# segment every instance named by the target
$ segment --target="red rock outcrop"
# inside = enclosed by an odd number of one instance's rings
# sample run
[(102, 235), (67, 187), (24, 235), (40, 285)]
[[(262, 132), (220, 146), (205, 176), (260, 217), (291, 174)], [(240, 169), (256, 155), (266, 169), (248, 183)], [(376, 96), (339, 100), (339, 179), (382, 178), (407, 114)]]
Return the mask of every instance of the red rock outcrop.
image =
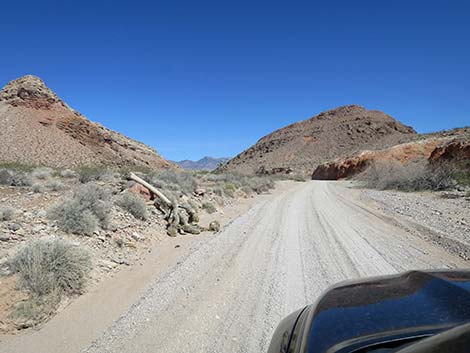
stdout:
[(389, 161), (394, 160), (402, 163), (406, 163), (413, 160), (429, 158), (432, 154), (446, 139), (433, 138), (397, 145), (386, 149), (374, 151), (365, 151), (349, 157), (339, 159), (319, 165), (312, 174), (312, 179), (317, 180), (336, 180), (351, 177), (363, 171), (375, 161)]
[(470, 162), (470, 140), (452, 140), (440, 146), (436, 147), (434, 151), (430, 154), (429, 161), (430, 163), (449, 162), (458, 162), (463, 161)]

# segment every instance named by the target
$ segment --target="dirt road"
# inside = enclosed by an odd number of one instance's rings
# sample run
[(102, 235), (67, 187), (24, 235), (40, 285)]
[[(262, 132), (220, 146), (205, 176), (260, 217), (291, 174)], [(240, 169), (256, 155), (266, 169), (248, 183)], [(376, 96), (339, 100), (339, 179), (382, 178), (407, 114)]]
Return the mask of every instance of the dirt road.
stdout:
[(253, 353), (266, 351), (272, 333), (279, 320), (292, 311), (314, 301), (323, 290), (337, 281), (365, 276), (386, 274), (412, 269), (464, 267), (466, 263), (441, 249), (407, 233), (393, 224), (393, 220), (387, 219), (358, 201), (354, 196), (356, 191), (348, 189), (346, 183), (308, 182), (282, 189), (279, 193), (264, 198), (217, 235), (199, 243), (165, 271), (152, 279), (140, 298), (95, 340), (91, 345), (82, 347), (84, 352), (92, 353), (115, 352), (129, 353), (134, 352), (246, 352)]

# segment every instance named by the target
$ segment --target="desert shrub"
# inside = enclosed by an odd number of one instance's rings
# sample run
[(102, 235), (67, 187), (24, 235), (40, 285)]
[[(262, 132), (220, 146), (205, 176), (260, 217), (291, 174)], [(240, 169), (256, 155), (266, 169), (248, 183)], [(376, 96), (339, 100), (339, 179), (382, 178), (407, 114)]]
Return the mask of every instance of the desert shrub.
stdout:
[(82, 293), (85, 286), (91, 266), (91, 259), (89, 253), (82, 248), (60, 239), (42, 239), (30, 241), (7, 263), (12, 273), (17, 273), (20, 278), (20, 286), (29, 292), (29, 299), (19, 304), (13, 313), (13, 317), (36, 321), (40, 321), (51, 315), (59, 303), (62, 296)]
[(214, 187), (213, 190), (212, 190), (215, 195), (222, 197), (224, 196), (224, 191), (222, 187), (218, 186), (216, 187)]
[(0, 169), (0, 185), (13, 186), (20, 186), (18, 187), (26, 186), (30, 186), (32, 183), (28, 173), (21, 170)]
[(77, 169), (78, 178), (81, 183), (87, 183), (93, 181), (99, 180), (102, 175), (106, 172), (106, 168), (102, 166), (83, 166)]
[(35, 193), (42, 193), (44, 190), (44, 188), (42, 184), (38, 183), (34, 183), (31, 187), (32, 191)]
[(64, 184), (57, 180), (52, 180), (48, 182), (47, 181), (46, 187), (51, 190), (54, 191), (58, 191), (64, 189)]
[(78, 174), (74, 171), (70, 169), (60, 170), (60, 176), (64, 178), (75, 178), (77, 175)]
[(235, 189), (241, 189), (247, 194), (254, 192), (259, 194), (267, 192), (275, 187), (274, 181), (271, 177), (249, 176), (235, 174), (221, 173), (219, 174), (210, 174), (206, 176), (206, 180), (214, 182), (217, 184), (217, 187), (223, 187), (224, 191), (226, 191), (226, 185), (230, 185), (228, 189), (229, 195), (234, 194)]
[(11, 173), (9, 170), (5, 169), (0, 169), (0, 185), (5, 185), (10, 186), (11, 184), (12, 178)]
[(215, 232), (221, 231), (220, 230), (221, 227), (220, 224), (217, 220), (215, 220), (211, 222), (210, 222), (209, 226), (209, 230)]
[(117, 197), (116, 204), (123, 209), (127, 211), (131, 214), (136, 218), (144, 220), (148, 219), (148, 212), (146, 203), (138, 196), (128, 192), (127, 192)]
[(56, 308), (60, 302), (60, 296), (55, 293), (50, 294), (45, 296), (37, 296), (32, 294), (28, 299), (17, 304), (14, 311), (9, 315), (14, 319), (19, 319), (24, 322), (28, 322), (28, 326), (36, 324), (43, 321), (52, 316)]
[(223, 185), (224, 195), (225, 195), (232, 198), (235, 197), (235, 193), (236, 187), (231, 183), (226, 183)]
[(42, 239), (30, 241), (8, 262), (8, 266), (13, 273), (18, 273), (20, 277), (22, 286), (31, 293), (37, 296), (42, 296), (59, 292), (59, 294), (76, 294), (81, 292), (85, 285), (88, 273), (91, 268), (91, 262), (89, 253), (82, 248), (71, 243), (60, 239)]
[(109, 213), (111, 206), (110, 201), (110, 192), (106, 189), (98, 186), (92, 183), (88, 183), (76, 189), (72, 198), (63, 201), (57, 204), (49, 210), (49, 218), (56, 220), (58, 225), (63, 231), (78, 234), (92, 234), (96, 229), (98, 225), (106, 227), (109, 220)]
[(189, 206), (194, 210), (197, 210), (199, 207), (198, 203), (191, 199), (187, 199), (189, 200), (187, 201)]
[(0, 169), (5, 169), (18, 172), (29, 173), (33, 171), (33, 170), (37, 168), (37, 166), (15, 162), (0, 162)]
[(247, 186), (251, 188), (255, 193), (260, 194), (268, 192), (275, 187), (275, 185), (274, 180), (268, 177), (252, 177), (247, 180)]
[(186, 172), (177, 172), (173, 170), (165, 170), (151, 179), (151, 183), (157, 187), (164, 189), (176, 191), (180, 191), (187, 195), (192, 194), (196, 190), (197, 186), (197, 181), (195, 177), (190, 173)]
[(7, 207), (0, 207), (0, 221), (8, 221), (12, 219), (15, 212), (15, 210), (11, 207), (5, 206)]
[(50, 168), (46, 167), (41, 167), (33, 170), (32, 175), (34, 178), (43, 180), (51, 177), (53, 172), (54, 171)]
[(225, 184), (225, 189), (227, 190), (236, 191), (237, 187), (235, 186), (236, 185), (230, 182), (229, 182)]
[(460, 168), (456, 168), (453, 173), (452, 175), (456, 183), (462, 186), (470, 186), (470, 165), (468, 166), (463, 166)]
[(455, 183), (453, 179), (452, 170), (443, 165), (435, 166), (431, 166), (425, 161), (414, 161), (406, 163), (401, 163), (397, 161), (380, 162), (376, 162), (370, 166), (367, 170), (360, 174), (357, 178), (366, 187), (382, 190), (392, 189), (404, 191), (435, 190), (443, 190), (452, 187)]
[(305, 182), (307, 180), (305, 176), (301, 174), (297, 174), (290, 176), (290, 179), (298, 182)]
[(204, 202), (202, 205), (202, 208), (208, 212), (210, 214), (215, 213), (217, 210), (213, 203), (208, 202)]

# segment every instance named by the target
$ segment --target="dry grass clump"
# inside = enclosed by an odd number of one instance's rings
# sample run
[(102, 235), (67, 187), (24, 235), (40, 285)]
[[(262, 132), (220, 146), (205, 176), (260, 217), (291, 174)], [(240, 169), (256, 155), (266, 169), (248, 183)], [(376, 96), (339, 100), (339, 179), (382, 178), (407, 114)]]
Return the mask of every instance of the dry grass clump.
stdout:
[(110, 193), (107, 189), (92, 183), (88, 183), (77, 188), (74, 193), (71, 199), (67, 199), (57, 204), (49, 210), (48, 217), (57, 221), (59, 228), (66, 232), (90, 235), (97, 229), (98, 225), (104, 228), (108, 225), (109, 217), (109, 213), (111, 208), (110, 197)]
[(7, 207), (0, 207), (0, 221), (8, 221), (12, 219), (15, 212), (15, 211), (16, 210), (11, 207), (5, 206)]
[(443, 190), (454, 186), (455, 182), (453, 178), (453, 171), (448, 167), (443, 165), (437, 166), (431, 166), (425, 161), (417, 161), (409, 162), (404, 164), (396, 161), (382, 162), (377, 162), (373, 164), (356, 178), (366, 187), (382, 190), (392, 189), (404, 191), (437, 190)]
[(128, 192), (126, 192), (119, 196), (116, 201), (117, 205), (131, 214), (137, 219), (146, 220), (148, 219), (148, 212), (146, 203), (140, 197)]
[(91, 259), (89, 253), (82, 248), (64, 240), (56, 239), (41, 239), (28, 242), (8, 263), (11, 272), (20, 275), (20, 286), (29, 293), (29, 300), (20, 304), (13, 313), (15, 317), (38, 322), (47, 318), (53, 312), (63, 295), (72, 295), (81, 293), (85, 286), (91, 266)]

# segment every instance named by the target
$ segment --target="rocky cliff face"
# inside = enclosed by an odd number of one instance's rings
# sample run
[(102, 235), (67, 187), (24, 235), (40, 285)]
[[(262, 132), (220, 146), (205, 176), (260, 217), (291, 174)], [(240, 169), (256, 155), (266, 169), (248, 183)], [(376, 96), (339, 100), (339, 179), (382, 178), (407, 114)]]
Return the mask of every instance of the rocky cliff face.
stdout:
[(139, 166), (159, 169), (175, 167), (175, 165), (167, 161), (152, 148), (90, 121), (85, 117), (72, 109), (51, 90), (45, 84), (40, 78), (33, 76), (25, 76), (8, 83), (0, 92), (0, 140), (0, 162), (16, 162), (57, 167), (70, 167), (84, 165), (102, 164), (117, 166)]
[(254, 145), (231, 160), (221, 170), (249, 174), (260, 173), (264, 174), (297, 173), (310, 174), (319, 164), (360, 151), (368, 149), (378, 149), (410, 141), (415, 137), (416, 133), (412, 128), (404, 125), (381, 111), (369, 110), (359, 106), (351, 105), (324, 112), (310, 119), (292, 124), (276, 131), (262, 138)]

